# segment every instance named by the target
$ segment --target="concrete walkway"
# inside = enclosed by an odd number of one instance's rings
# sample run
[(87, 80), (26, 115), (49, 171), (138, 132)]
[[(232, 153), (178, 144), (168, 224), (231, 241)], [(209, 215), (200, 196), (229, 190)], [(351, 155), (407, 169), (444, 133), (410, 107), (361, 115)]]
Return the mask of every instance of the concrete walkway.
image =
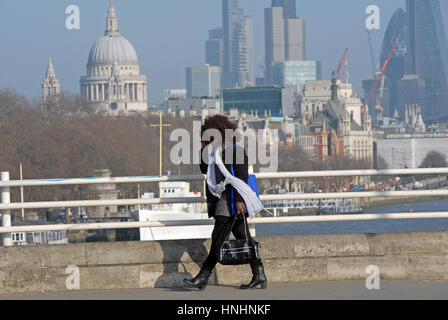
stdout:
[(411, 280), (406, 281), (396, 280), (381, 280), (379, 291), (366, 289), (364, 281), (307, 282), (303, 283), (277, 284), (270, 284), (266, 290), (255, 290), (245, 291), (233, 286), (208, 286), (204, 291), (192, 290), (181, 288), (130, 289), (99, 291), (77, 291), (50, 293), (42, 293), (22, 294), (0, 295), (0, 300), (15, 300), (19, 299), (28, 300), (42, 299), (47, 300), (94, 300), (98, 299), (113, 300), (232, 300), (314, 300), (323, 299), (327, 300), (340, 299), (348, 300), (383, 299), (387, 300), (418, 299), (448, 299), (448, 282), (419, 282)]

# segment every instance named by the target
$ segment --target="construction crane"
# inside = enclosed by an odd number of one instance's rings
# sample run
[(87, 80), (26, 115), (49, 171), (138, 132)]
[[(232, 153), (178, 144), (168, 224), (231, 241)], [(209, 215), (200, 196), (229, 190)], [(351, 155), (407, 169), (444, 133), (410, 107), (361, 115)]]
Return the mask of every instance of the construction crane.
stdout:
[(381, 120), (383, 116), (383, 110), (384, 112), (383, 105), (383, 96), (384, 90), (385, 76), (383, 73), (382, 75), (380, 75), (381, 79), (380, 81), (379, 92), (376, 98), (376, 103), (375, 107), (377, 118), (377, 120)]
[(347, 55), (349, 49), (347, 48), (346, 48), (339, 62), (338, 67), (336, 73), (336, 79), (338, 79), (340, 74), (340, 72), (343, 66), (345, 61), (346, 61)]
[[(373, 47), (370, 30), (368, 29), (366, 29), (368, 38), (368, 41), (370, 53), (371, 59), (372, 69), (374, 76), (377, 72), (376, 60), (375, 57)], [(378, 67), (379, 69), (379, 66)]]
[[(395, 44), (385, 60), (385, 61), (381, 69), (377, 74), (377, 76), (374, 83), (368, 93), (364, 102), (362, 106), (362, 119), (364, 119), (365, 115), (366, 107), (368, 103), (375, 91), (377, 87), (380, 80), (382, 81), (382, 85), (384, 89), (384, 78), (385, 72), (394, 52), (398, 45), (399, 44)], [(382, 96), (379, 98), (382, 99)], [(379, 107), (382, 109), (382, 106)]]

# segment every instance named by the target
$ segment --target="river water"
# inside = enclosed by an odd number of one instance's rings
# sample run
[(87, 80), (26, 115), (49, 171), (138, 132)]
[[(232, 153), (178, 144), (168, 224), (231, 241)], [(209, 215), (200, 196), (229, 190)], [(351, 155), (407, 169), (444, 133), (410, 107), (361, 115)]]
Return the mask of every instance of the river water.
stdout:
[[(322, 222), (288, 223), (266, 224), (261, 224), (256, 226), (256, 236), (262, 236), (299, 235), (324, 234), (345, 234), (368, 233), (407, 232), (436, 231), (444, 231), (448, 230), (448, 218), (442, 219), (421, 219), (399, 220), (354, 221)], [(415, 212), (446, 212), (448, 207), (448, 200), (443, 200), (439, 201), (415, 203), (394, 205), (372, 208), (364, 210), (365, 213), (409, 213), (411, 209)]]

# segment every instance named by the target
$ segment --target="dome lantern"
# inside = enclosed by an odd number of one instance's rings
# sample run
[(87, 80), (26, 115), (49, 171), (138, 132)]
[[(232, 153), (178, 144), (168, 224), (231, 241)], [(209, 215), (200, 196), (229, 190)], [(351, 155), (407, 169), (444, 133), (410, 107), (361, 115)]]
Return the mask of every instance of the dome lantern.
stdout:
[(106, 29), (105, 36), (119, 36), (118, 21), (115, 10), (113, 6), (113, 4), (112, 0), (110, 0), (110, 6), (108, 11), (108, 15), (106, 25)]

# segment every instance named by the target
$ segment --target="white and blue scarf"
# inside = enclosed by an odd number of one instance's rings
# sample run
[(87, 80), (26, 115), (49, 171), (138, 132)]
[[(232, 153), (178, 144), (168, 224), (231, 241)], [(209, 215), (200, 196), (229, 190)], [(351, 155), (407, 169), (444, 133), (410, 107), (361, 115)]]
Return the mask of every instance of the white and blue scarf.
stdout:
[[(264, 209), (261, 202), (254, 191), (250, 188), (248, 184), (244, 182), (230, 173), (225, 166), (221, 158), (221, 147), (213, 148), (210, 144), (209, 160), (207, 174), (207, 184), (211, 193), (218, 198), (221, 198), (222, 193), (225, 189), (227, 184), (229, 184), (243, 197), (250, 218), (253, 218)], [(218, 184), (216, 183), (215, 164), (216, 164), (223, 175), (225, 180)]]

